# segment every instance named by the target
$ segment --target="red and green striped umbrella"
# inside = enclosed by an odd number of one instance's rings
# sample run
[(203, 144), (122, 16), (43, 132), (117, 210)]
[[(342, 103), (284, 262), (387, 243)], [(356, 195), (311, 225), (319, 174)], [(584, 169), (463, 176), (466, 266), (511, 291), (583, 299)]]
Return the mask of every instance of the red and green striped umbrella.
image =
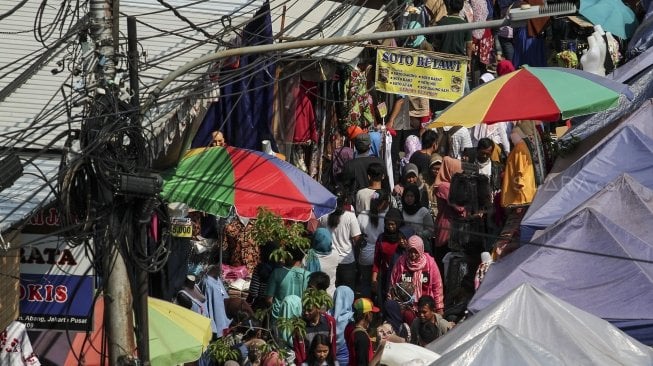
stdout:
[(627, 85), (596, 75), (581, 70), (555, 67), (533, 67), (526, 66), (480, 86), (445, 109), (429, 127), (453, 126), (459, 125), (469, 127), (484, 123), (524, 120), (554, 121), (598, 112), (617, 106), (621, 93), (632, 99), (632, 94)]
[(171, 202), (182, 202), (194, 209), (224, 217), (229, 215), (233, 209), (238, 216), (249, 218), (255, 218), (259, 208), (264, 207), (285, 219), (300, 221), (308, 221), (312, 215), (320, 217), (333, 211), (336, 205), (336, 197), (315, 180), (291, 164), (263, 152), (231, 147), (196, 148), (189, 151), (174, 169), (164, 174), (164, 182), (162, 196)]

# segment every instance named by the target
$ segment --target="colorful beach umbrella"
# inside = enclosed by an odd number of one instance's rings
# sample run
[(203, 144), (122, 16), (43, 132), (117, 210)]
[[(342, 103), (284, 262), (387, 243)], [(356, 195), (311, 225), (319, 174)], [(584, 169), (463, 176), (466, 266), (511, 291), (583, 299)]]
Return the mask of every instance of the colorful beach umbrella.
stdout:
[[(164, 366), (181, 364), (198, 360), (207, 348), (212, 336), (210, 319), (180, 306), (159, 299), (148, 297), (148, 304), (150, 360), (153, 366)], [(29, 333), (34, 350), (42, 364), (99, 366), (109, 364), (108, 355), (108, 350), (104, 333), (104, 297), (99, 297), (95, 303), (93, 315), (93, 329), (90, 333), (80, 332), (38, 331)]]
[(321, 217), (335, 210), (336, 197), (319, 183), (291, 164), (263, 152), (231, 147), (196, 148), (189, 151), (174, 169), (163, 175), (164, 181), (162, 196), (171, 202), (182, 202), (194, 209), (224, 217), (229, 215), (233, 209), (238, 216), (249, 218), (256, 218), (259, 207), (264, 207), (285, 219), (300, 221), (308, 221), (312, 216)]
[(428, 127), (457, 126), (471, 127), (483, 123), (489, 124), (499, 122), (525, 120), (555, 121), (594, 113), (614, 107), (618, 104), (619, 97), (622, 93), (631, 99), (633, 96), (627, 85), (596, 75), (581, 70), (555, 67), (534, 67), (524, 66), (524, 67), (481, 85), (451, 105), (441, 113)]

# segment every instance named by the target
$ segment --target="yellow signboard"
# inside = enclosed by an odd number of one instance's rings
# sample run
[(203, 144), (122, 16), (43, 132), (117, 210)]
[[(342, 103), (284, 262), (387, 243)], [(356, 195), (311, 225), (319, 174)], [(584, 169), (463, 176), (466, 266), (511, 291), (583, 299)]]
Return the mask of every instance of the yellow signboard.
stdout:
[(377, 52), (376, 73), (376, 81), (375, 85), (377, 90), (393, 94), (399, 94), (453, 102), (460, 98), (464, 93), (468, 63), (466, 57), (412, 49), (394, 48), (379, 48)]

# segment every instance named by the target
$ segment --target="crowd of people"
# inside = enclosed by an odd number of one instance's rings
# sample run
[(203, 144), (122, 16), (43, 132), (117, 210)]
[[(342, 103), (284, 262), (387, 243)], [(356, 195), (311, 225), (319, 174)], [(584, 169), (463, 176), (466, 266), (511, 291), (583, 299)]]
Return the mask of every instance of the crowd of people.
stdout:
[[(216, 244), (222, 254), (222, 262), (231, 268), (244, 268), (240, 279), (247, 283), (234, 296), (230, 279), (209, 276), (214, 290), (223, 294), (225, 307), (205, 313), (212, 318), (214, 335), (238, 353), (232, 361), (245, 365), (270, 365), (294, 363), (298, 365), (380, 365), (385, 342), (408, 343), (424, 347), (466, 319), (466, 306), (494, 260), (510, 251), (500, 239), (504, 224), (532, 201), (538, 183), (543, 179), (546, 168), (541, 127), (534, 121), (505, 122), (468, 128), (458, 126), (428, 129), (435, 108), (444, 106), (424, 98), (398, 96), (392, 104), (386, 123), (343, 126), (329, 155), (330, 164), (322, 183), (338, 197), (336, 209), (328, 215), (309, 221), (304, 228), (312, 246), (303, 250), (290, 247), (287, 259), (278, 262), (270, 254), (280, 247), (278, 242), (255, 243), (252, 237), (253, 224), (234, 218), (225, 224), (221, 242)], [(482, 73), (466, 84), (480, 84), (514, 70), (511, 35), (503, 29), (494, 35), (488, 30), (447, 33), (434, 38), (414, 37), (407, 40), (409, 47), (468, 55)], [(456, 24), (460, 22), (485, 20), (488, 16), (479, 5), (488, 6), (489, 2), (452, 0), (447, 2), (447, 11), (439, 11), (437, 24)], [(192, 278), (187, 284), (196, 291), (181, 290), (176, 297), (178, 303), (201, 312), (201, 305), (206, 299), (204, 280)], [(217, 132), (214, 146), (224, 146), (224, 138)], [(481, 15), (473, 20), (464, 18), (470, 11)], [(406, 26), (413, 28), (421, 26), (413, 21)], [(200, 362), (217, 362), (209, 357)]]
[[(375, 365), (380, 363), (385, 342), (404, 342), (424, 346), (443, 335), (466, 317), (466, 307), (493, 260), (506, 253), (497, 249), (497, 238), (510, 211), (528, 204), (535, 193), (540, 132), (533, 121), (485, 126), (482, 130), (458, 129), (453, 133), (442, 130), (425, 129), (421, 135), (408, 135), (397, 164), (400, 173), (393, 188), (389, 186), (388, 177), (393, 172), (374, 151), (369, 131), (359, 131), (334, 152), (339, 155), (330, 169), (336, 178), (333, 190), (338, 197), (336, 209), (328, 215), (306, 222), (305, 227), (310, 249), (288, 248), (289, 258), (276, 262), (271, 254), (280, 244), (270, 241), (261, 246), (251, 238), (252, 222), (243, 223), (237, 216), (224, 225), (223, 242), (214, 244), (222, 252), (223, 271), (241, 268), (236, 277), (223, 273), (217, 276), (217, 266), (210, 265), (202, 270), (191, 265), (193, 272), (176, 296), (176, 302), (211, 318), (216, 339), (228, 340), (227, 344), (237, 350), (241, 364), (276, 364), (292, 362), (310, 365)], [(202, 221), (193, 213), (196, 235), (202, 232)], [(272, 340), (275, 350), (260, 351)], [(234, 277), (247, 284), (232, 287)], [(471, 148), (464, 140), (476, 141)], [(234, 296), (232, 288), (241, 289)], [(454, 157), (459, 145), (459, 158)]]

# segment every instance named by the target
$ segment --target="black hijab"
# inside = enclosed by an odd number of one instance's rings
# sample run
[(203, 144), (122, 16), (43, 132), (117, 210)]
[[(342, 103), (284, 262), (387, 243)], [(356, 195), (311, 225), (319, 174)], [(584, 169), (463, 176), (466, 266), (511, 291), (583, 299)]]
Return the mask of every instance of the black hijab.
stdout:
[[(404, 211), (410, 215), (416, 214), (418, 210), (422, 207), (420, 199), (420, 191), (418, 186), (410, 184), (404, 187), (404, 190), (402, 196), (402, 207)], [(408, 192), (413, 193), (415, 199), (413, 205), (408, 205), (405, 200), (405, 197)]]

